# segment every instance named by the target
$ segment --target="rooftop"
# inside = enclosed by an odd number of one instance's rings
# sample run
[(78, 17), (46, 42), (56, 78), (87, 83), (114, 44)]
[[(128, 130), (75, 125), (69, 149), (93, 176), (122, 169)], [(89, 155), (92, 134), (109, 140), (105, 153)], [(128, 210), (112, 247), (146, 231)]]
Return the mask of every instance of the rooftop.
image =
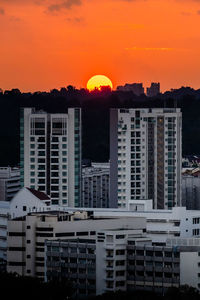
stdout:
[(42, 200), (50, 200), (49, 196), (44, 193), (27, 187), (25, 188), (28, 190), (35, 196), (39, 199)]

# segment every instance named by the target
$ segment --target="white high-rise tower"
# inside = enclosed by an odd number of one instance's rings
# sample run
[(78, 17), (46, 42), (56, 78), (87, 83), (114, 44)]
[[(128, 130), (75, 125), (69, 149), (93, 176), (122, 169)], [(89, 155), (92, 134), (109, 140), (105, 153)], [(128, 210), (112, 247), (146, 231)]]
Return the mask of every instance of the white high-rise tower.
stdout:
[(21, 178), (21, 186), (29, 187), (43, 192), (49, 195), (52, 200), (52, 204), (59, 205), (65, 205), (73, 207), (77, 207), (80, 206), (81, 193), (81, 110), (78, 108), (69, 108), (66, 113), (55, 113), (51, 114), (43, 111), (36, 111), (32, 108), (25, 108), (21, 110), (20, 123), (20, 156)]
[(174, 206), (180, 206), (181, 202), (181, 184), (182, 140), (182, 116), (180, 109), (172, 108), (147, 108), (143, 109), (111, 109), (110, 120), (110, 164), (111, 168), (110, 173), (110, 207), (116, 207), (129, 208), (134, 201), (152, 199), (154, 208), (159, 209), (169, 209)]

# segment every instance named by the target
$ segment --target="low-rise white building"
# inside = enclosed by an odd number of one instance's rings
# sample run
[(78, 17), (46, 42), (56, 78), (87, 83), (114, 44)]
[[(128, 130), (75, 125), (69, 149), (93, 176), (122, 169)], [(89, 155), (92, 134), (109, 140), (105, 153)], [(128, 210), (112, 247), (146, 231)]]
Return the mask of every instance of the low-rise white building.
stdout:
[(200, 211), (194, 210), (188, 210), (184, 207), (175, 207), (171, 210), (158, 210), (136, 211), (129, 211), (115, 210), (99, 211), (95, 210), (94, 213), (95, 218), (104, 216), (105, 218), (108, 217), (135, 217), (137, 216), (146, 218), (147, 224), (147, 235), (153, 239), (153, 243), (165, 244), (167, 238), (179, 237), (183, 238), (196, 237), (200, 237)]
[(139, 290), (147, 290), (157, 292), (163, 295), (171, 287), (179, 287), (186, 284), (195, 288), (200, 289), (200, 258), (199, 254), (200, 248), (200, 239), (182, 239), (180, 238), (167, 240), (167, 245), (163, 246), (154, 246), (151, 239), (146, 237), (141, 230), (130, 230), (118, 227), (118, 229), (102, 230), (97, 233), (96, 239), (89, 240), (84, 238), (71, 240), (47, 240), (45, 250), (45, 270), (46, 280), (66, 278), (72, 282), (75, 292), (77, 296), (99, 295), (107, 292)]
[(86, 219), (87, 215), (79, 213), (79, 215), (53, 211), (46, 213), (35, 213), (13, 220), (8, 221), (8, 246), (7, 259), (8, 263), (7, 268), (7, 272), (15, 272), (21, 275), (30, 276), (35, 276), (44, 279), (45, 273), (44, 275), (45, 259), (44, 254), (45, 244), (45, 240), (60, 239), (69, 239), (85, 238), (94, 239), (99, 230), (120, 228), (129, 229), (140, 230), (140, 232), (146, 231), (146, 223), (145, 218), (114, 218), (106, 219), (102, 218), (98, 219)]
[(179, 236), (183, 238), (196, 237), (200, 237), (200, 210), (188, 210), (184, 207), (175, 207), (170, 210), (156, 210), (152, 209), (152, 204), (151, 200), (145, 201), (138, 200), (138, 204), (134, 201), (135, 210), (131, 211), (124, 209), (114, 209), (92, 208), (79, 208), (75, 209), (69, 208), (64, 208), (60, 207), (60, 210), (64, 210), (69, 212), (78, 211), (87, 211), (89, 215), (94, 216), (94, 218), (119, 218), (144, 217), (147, 222), (147, 231), (148, 237), (152, 237), (153, 243), (160, 244), (165, 244), (167, 238), (171, 238)]
[(181, 285), (188, 285), (197, 289), (200, 289), (200, 238), (188, 238), (182, 239), (178, 238), (174, 238), (172, 239), (168, 239), (167, 242), (167, 246), (172, 247), (174, 247), (174, 249), (179, 249), (181, 250), (180, 255), (180, 279)]
[(23, 188), (14, 196), (10, 202), (6, 201), (0, 201), (0, 258), (6, 261), (7, 255), (7, 224), (9, 219), (21, 217), (26, 215), (32, 212), (39, 212), (46, 211), (50, 210), (50, 198), (44, 193), (27, 188)]

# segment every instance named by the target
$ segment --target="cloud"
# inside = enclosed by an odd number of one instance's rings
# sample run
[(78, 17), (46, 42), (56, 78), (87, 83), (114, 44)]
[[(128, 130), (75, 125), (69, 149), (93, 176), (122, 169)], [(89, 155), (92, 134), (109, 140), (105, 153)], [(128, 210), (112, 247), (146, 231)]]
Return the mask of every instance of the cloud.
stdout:
[(188, 17), (186, 16), (191, 16), (192, 14), (192, 13), (184, 11), (180, 13), (183, 14), (181, 15)]
[(74, 6), (79, 6), (83, 3), (82, 2), (81, 0), (66, 0), (60, 3), (52, 4), (48, 6), (48, 11), (51, 12), (58, 12), (63, 9), (67, 9), (68, 10), (72, 8)]
[(125, 50), (136, 50), (151, 51), (168, 51), (173, 50), (173, 48), (159, 47), (131, 47), (129, 48), (125, 48)]
[(2, 8), (0, 8), (0, 15), (4, 15), (5, 14), (5, 10)]
[(84, 23), (85, 22), (84, 18), (80, 17), (77, 17), (73, 18), (69, 17), (65, 20), (68, 22), (76, 24)]

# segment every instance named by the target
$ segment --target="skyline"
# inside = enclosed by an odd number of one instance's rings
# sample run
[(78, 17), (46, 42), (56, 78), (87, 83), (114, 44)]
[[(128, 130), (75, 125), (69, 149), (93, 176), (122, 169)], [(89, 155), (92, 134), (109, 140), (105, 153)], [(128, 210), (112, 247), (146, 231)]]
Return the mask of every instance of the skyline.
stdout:
[(1, 67), (0, 80), (2, 90), (17, 88), (24, 92), (30, 91), (49, 90), (71, 84), (77, 88), (86, 88), (87, 80), (97, 74), (105, 74), (113, 83), (114, 89), (119, 85), (135, 82), (143, 82), (145, 87), (150, 86), (150, 82), (161, 82), (161, 91), (163, 92), (172, 88), (179, 88), (183, 86), (191, 86), (196, 89), (200, 87), (200, 81), (197, 76), (200, 65), (198, 58), (200, 47), (199, 41), (200, 35), (198, 31), (200, 20), (200, 3), (194, 0), (190, 1), (184, 0), (139, 0), (135, 1), (111, 0), (107, 1), (71, 0), (60, 1), (46, 0), (9, 0), (11, 1), (0, 0), (1, 51), (0, 60)]

